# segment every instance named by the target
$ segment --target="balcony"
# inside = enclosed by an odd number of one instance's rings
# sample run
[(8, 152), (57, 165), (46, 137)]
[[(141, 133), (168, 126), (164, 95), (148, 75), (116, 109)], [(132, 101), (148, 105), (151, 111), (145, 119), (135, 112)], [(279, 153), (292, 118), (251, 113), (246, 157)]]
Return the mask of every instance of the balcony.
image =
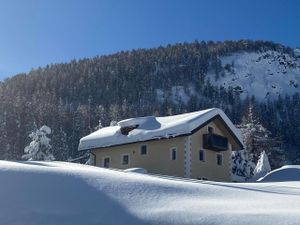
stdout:
[(225, 137), (219, 135), (213, 134), (203, 134), (203, 148), (216, 151), (218, 152), (220, 151), (224, 151), (228, 150), (228, 139)]

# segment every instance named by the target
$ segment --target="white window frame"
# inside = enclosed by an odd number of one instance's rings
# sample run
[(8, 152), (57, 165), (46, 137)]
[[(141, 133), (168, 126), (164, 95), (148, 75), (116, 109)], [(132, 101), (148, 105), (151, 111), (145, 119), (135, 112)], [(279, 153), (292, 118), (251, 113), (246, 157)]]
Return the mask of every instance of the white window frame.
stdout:
[[(102, 167), (105, 168), (110, 168), (111, 166), (111, 157), (109, 156), (103, 156), (102, 159)], [(108, 158), (109, 160), (109, 167), (105, 167), (105, 159)]]
[[(141, 156), (145, 156), (148, 155), (148, 144), (141, 144), (139, 148), (139, 153)], [(142, 154), (142, 146), (146, 146), (146, 154)]]
[[(121, 165), (124, 166), (131, 164), (130, 163), (130, 157), (129, 153), (123, 153), (125, 154), (121, 154)], [(124, 156), (128, 156), (128, 163), (126, 164), (122, 163), (125, 162), (123, 160)]]
[[(172, 161), (176, 161), (178, 157), (177, 152), (177, 147), (171, 147), (170, 150), (170, 160)], [(173, 159), (172, 155), (173, 157), (173, 150), (175, 150), (175, 159)]]
[[(198, 152), (198, 159), (199, 161), (204, 163), (205, 161), (206, 163), (206, 150), (204, 149), (200, 149)], [(203, 153), (203, 160), (200, 160), (200, 151), (204, 152)]]
[[(217, 153), (216, 156), (217, 154), (216, 159), (216, 164), (219, 166), (223, 166), (224, 162), (223, 163), (224, 158), (222, 153)], [(218, 164), (218, 156), (221, 156), (221, 164)]]

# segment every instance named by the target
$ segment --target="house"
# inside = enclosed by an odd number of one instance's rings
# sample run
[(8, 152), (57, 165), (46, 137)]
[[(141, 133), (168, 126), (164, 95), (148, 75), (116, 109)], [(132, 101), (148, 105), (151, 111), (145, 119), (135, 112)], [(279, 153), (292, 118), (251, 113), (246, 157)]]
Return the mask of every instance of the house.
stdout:
[(161, 174), (175, 176), (198, 179), (205, 179), (219, 181), (231, 181), (231, 151), (239, 150), (243, 149), (242, 139), (239, 132), (222, 110), (215, 108), (210, 109), (166, 117), (153, 117), (155, 116), (133, 118), (120, 121), (117, 126), (105, 127), (85, 137), (81, 138), (79, 146), (79, 151), (84, 151), (89, 150), (95, 157), (95, 165), (102, 167), (124, 169), (136, 167), (141, 167), (145, 169), (150, 173)]

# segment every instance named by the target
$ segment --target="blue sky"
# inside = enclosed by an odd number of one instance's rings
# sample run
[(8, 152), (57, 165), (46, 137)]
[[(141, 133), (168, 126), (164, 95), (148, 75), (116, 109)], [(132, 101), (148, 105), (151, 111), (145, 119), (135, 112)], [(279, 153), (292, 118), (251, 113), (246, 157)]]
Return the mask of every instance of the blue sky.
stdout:
[(195, 40), (257, 39), (270, 40), (293, 47), (300, 46), (300, 1), (296, 0), (117, 0), (0, 0), (0, 79), (22, 72), (27, 72), (34, 68), (52, 63), (67, 62), (73, 59), (113, 53), (118, 51), (139, 48), (147, 48), (179, 42), (189, 42)]

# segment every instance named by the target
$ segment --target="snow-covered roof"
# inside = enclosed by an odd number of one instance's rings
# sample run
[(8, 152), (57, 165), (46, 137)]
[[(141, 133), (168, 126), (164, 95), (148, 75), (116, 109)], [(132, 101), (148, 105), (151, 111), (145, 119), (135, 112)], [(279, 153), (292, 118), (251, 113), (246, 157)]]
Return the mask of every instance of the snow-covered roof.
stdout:
[[(242, 139), (240, 133), (223, 111), (215, 108), (199, 111), (177, 115), (164, 117), (156, 117), (152, 116), (144, 117), (132, 118), (120, 121), (117, 126), (104, 127), (80, 139), (78, 150), (80, 151), (85, 150), (99, 148), (145, 141), (159, 139), (174, 137), (191, 134), (198, 128), (209, 120), (217, 116), (221, 117), (230, 130), (235, 139), (242, 145)], [(121, 134), (121, 127), (133, 127), (138, 125), (135, 129), (131, 130), (127, 135)]]

